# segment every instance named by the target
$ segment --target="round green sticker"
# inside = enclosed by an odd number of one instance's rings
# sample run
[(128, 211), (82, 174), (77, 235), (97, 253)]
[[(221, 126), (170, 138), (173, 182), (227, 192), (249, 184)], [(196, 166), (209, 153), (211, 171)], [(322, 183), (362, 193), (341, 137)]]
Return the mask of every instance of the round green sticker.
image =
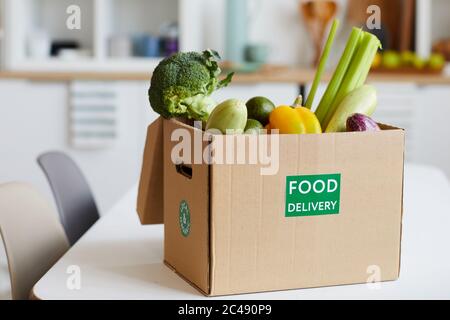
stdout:
[(188, 236), (190, 232), (190, 213), (188, 205), (186, 201), (183, 199), (180, 203), (179, 210), (179, 220), (181, 232), (184, 237)]

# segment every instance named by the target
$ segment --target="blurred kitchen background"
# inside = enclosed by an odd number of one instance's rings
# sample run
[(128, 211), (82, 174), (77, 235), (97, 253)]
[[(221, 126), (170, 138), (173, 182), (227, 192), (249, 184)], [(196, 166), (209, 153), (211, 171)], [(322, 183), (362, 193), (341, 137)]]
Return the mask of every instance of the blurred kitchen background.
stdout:
[(439, 166), (450, 178), (450, 69), (439, 57), (450, 58), (450, 0), (350, 0), (328, 1), (266, 0), (0, 0), (0, 183), (13, 180), (30, 181), (53, 200), (48, 184), (36, 161), (38, 155), (49, 150), (63, 150), (76, 160), (91, 185), (101, 212), (105, 212), (138, 180), (146, 127), (156, 116), (149, 106), (147, 94), (151, 72), (161, 58), (177, 51), (215, 49), (227, 60), (225, 67), (238, 71), (231, 86), (217, 93), (216, 100), (232, 97), (246, 99), (258, 95), (268, 96), (277, 104), (290, 104), (299, 92), (307, 93), (314, 73), (311, 67), (332, 19), (336, 17), (342, 21), (328, 66), (331, 71), (341, 54), (351, 27), (357, 25), (364, 26), (371, 13), (367, 13), (368, 6), (375, 4), (381, 8), (381, 29), (373, 31), (383, 40), (385, 56), (380, 57), (369, 79), (379, 90), (379, 105), (374, 117), (379, 121), (407, 129), (407, 161)]

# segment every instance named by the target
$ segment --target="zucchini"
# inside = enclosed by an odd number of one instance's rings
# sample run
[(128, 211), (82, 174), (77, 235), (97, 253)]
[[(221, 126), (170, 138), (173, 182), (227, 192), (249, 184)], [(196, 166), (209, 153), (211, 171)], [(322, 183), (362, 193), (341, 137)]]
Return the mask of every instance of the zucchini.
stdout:
[(346, 96), (344, 98), (337, 108), (330, 121), (326, 128), (325, 132), (346, 132), (346, 121), (352, 114), (357, 113), (363, 114), (370, 117), (375, 110), (377, 103), (377, 96), (375, 87), (368, 85), (364, 85), (352, 91)]

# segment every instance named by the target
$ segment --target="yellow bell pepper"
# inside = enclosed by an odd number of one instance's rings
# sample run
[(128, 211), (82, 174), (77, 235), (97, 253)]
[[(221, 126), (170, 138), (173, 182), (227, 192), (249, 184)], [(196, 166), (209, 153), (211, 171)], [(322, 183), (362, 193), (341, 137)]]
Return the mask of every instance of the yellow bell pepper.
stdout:
[(294, 107), (290, 106), (279, 106), (272, 111), (269, 118), (269, 124), (272, 129), (279, 129), (280, 133), (285, 134), (322, 133), (322, 131), (320, 123), (314, 112), (307, 108), (301, 106), (302, 99), (300, 95), (294, 103)]
[(306, 130), (306, 133), (310, 134), (321, 133), (322, 133), (321, 125), (314, 112), (313, 112), (309, 109), (305, 107), (296, 107), (295, 109), (300, 116), (301, 120), (305, 126)]
[(270, 114), (269, 119), (271, 129), (278, 129), (280, 134), (299, 134), (306, 133), (306, 129), (304, 124), (299, 113), (295, 109), (290, 106), (279, 106), (273, 110)]

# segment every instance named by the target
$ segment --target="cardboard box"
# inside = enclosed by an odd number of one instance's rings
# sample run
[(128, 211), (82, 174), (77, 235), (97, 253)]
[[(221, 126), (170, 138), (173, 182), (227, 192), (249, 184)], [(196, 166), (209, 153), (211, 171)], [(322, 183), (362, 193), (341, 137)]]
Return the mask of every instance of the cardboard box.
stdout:
[[(275, 175), (261, 175), (261, 164), (207, 164), (177, 165), (172, 162), (171, 153), (177, 142), (171, 141), (171, 134), (177, 129), (185, 129), (193, 136), (201, 131), (178, 121), (159, 119), (149, 126), (138, 196), (137, 210), (143, 224), (164, 222), (164, 258), (166, 264), (206, 295), (221, 295), (337, 285), (393, 280), (399, 277), (402, 215), (404, 148), (404, 130), (384, 125), (381, 132), (332, 133), (314, 135), (279, 135), (279, 169)], [(224, 142), (225, 136), (213, 136), (213, 141)]]

